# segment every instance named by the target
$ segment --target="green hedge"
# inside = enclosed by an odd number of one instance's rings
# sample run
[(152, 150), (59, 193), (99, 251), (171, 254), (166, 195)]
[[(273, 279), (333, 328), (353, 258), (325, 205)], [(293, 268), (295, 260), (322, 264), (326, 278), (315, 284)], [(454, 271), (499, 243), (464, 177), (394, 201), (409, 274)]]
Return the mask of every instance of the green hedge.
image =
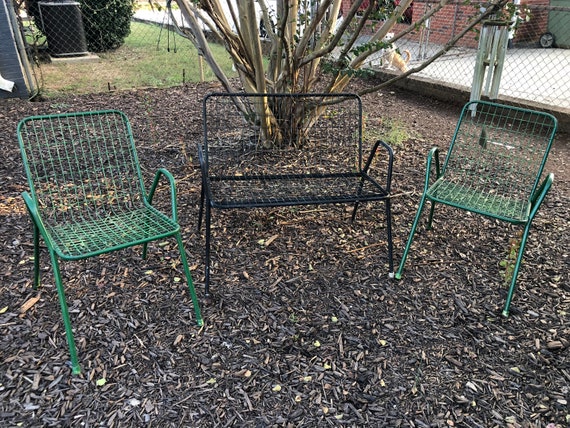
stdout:
[[(130, 33), (130, 26), (131, 18), (134, 13), (134, 0), (76, 0), (79, 2), (83, 19), (83, 23), (88, 49), (91, 52), (102, 52), (115, 49), (119, 47), (123, 44), (125, 39)], [(38, 28), (43, 31), (41, 27), (41, 18), (39, 13), (38, 4), (39, 0), (26, 0), (26, 4), (29, 14), (34, 17)], [(62, 21), (61, 25), (65, 25), (65, 16), (62, 16)]]
[(125, 39), (130, 33), (130, 26), (131, 18), (134, 12), (133, 4), (133, 0), (79, 0), (81, 8), (87, 43), (89, 51), (94, 52), (101, 52), (118, 48), (123, 44)]

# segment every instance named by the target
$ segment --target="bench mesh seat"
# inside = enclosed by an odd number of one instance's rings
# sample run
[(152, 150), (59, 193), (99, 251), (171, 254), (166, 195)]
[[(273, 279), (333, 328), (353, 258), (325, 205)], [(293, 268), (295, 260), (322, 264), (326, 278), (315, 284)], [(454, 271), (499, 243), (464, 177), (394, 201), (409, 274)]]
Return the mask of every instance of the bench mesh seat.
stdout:
[(356, 196), (361, 201), (368, 201), (381, 200), (387, 196), (384, 189), (369, 177), (364, 175), (354, 174), (322, 175), (313, 174), (298, 176), (259, 176), (213, 177), (210, 181), (211, 191), (218, 197), (211, 203), (216, 207), (221, 208), (225, 207), (230, 208), (263, 207), (293, 205), (354, 202)]

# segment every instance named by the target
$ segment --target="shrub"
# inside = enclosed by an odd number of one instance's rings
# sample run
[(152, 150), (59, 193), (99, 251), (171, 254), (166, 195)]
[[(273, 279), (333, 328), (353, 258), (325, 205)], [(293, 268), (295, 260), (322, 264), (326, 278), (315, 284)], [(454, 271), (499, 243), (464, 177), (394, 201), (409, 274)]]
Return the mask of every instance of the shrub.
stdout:
[[(77, 0), (80, 4), (81, 11), (88, 50), (92, 52), (102, 52), (118, 48), (123, 44), (125, 39), (130, 33), (130, 21), (134, 11), (134, 0)], [(38, 5), (39, 0), (26, 0), (26, 4), (29, 14), (35, 18), (36, 25), (43, 32)], [(65, 17), (62, 17), (62, 26), (65, 22)]]
[(133, 0), (79, 0), (83, 17), (83, 21), (88, 49), (90, 52), (100, 52), (115, 49), (122, 45), (125, 39), (130, 33), (130, 26), (131, 18), (134, 12), (133, 4)]

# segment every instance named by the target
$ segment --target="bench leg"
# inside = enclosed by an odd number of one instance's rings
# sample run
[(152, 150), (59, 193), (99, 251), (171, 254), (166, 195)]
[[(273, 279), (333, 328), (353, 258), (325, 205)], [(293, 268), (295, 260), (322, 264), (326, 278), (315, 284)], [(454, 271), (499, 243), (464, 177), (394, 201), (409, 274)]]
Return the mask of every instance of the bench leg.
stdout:
[(205, 236), (205, 296), (209, 298), (209, 291), (210, 269), (210, 255), (211, 233), (211, 208), (209, 203), (205, 203), (205, 223), (206, 227)]
[(199, 214), (197, 229), (199, 233), (199, 231), (201, 227), (202, 220), (204, 208), (204, 199), (205, 195), (204, 186), (202, 186), (201, 189), (200, 201)]
[(391, 207), (391, 201), (389, 197), (385, 201), (386, 218), (387, 228), (388, 250), (389, 275), (390, 279), (394, 277), (393, 251), (392, 230)]
[(351, 217), (351, 223), (354, 223), (358, 207), (359, 207), (359, 203), (357, 200), (354, 205)]
[[(391, 218), (391, 205), (390, 198), (385, 199), (385, 210), (387, 226), (388, 252), (389, 275), (390, 279), (394, 277), (393, 251), (392, 231)], [(355, 221), (357, 210), (359, 206), (358, 200), (354, 205), (351, 217), (351, 224)]]

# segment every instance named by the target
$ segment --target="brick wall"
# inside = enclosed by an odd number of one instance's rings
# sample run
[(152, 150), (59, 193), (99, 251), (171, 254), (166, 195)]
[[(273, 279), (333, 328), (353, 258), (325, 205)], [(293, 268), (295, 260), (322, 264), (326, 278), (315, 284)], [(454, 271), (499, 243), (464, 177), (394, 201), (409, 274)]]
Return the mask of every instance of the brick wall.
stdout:
[(532, 0), (522, 2), (527, 5), (530, 10), (531, 17), (529, 21), (520, 25), (517, 31), (515, 39), (516, 42), (536, 42), (539, 36), (546, 32), (548, 27), (548, 18), (549, 14), (548, 7), (551, 1), (547, 0)]
[[(475, 5), (465, 5), (463, 0), (453, 0), (429, 20), (429, 39), (431, 43), (444, 44), (464, 29), (471, 19), (480, 12)], [(531, 10), (531, 20), (520, 24), (514, 42), (530, 42), (539, 40), (537, 36), (545, 32), (547, 28), (548, 12), (544, 6), (549, 5), (549, 0), (522, 0)], [(435, 2), (426, 0), (414, 0), (413, 7), (413, 20), (417, 20), (426, 13)], [(456, 46), (475, 48), (478, 44), (478, 31), (474, 30), (461, 39)], [(419, 40), (421, 36), (420, 30), (416, 30), (406, 37), (412, 40)], [(353, 0), (343, 0), (342, 7), (343, 12), (348, 11)], [(397, 33), (407, 28), (407, 24), (397, 24), (393, 31)]]

